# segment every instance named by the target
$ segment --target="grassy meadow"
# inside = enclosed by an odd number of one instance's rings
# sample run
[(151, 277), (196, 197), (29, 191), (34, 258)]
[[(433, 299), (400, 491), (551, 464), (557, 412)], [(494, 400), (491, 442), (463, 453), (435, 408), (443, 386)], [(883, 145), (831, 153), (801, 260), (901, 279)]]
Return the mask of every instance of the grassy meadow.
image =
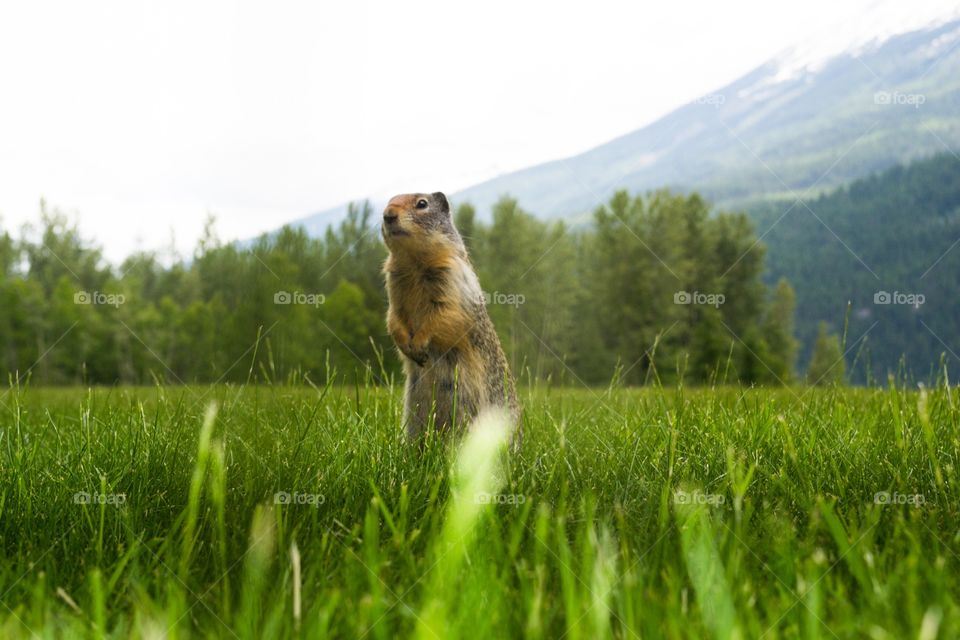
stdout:
[(959, 397), (948, 385), (925, 390), (859, 389), (524, 388), (524, 438), (518, 451), (509, 452), (494, 424), (478, 430), (459, 447), (434, 439), (419, 447), (405, 442), (400, 428), (401, 398), (398, 388), (329, 385), (323, 388), (248, 386), (63, 389), (13, 388), (0, 396), (0, 638), (571, 638), (954, 638), (960, 636)]

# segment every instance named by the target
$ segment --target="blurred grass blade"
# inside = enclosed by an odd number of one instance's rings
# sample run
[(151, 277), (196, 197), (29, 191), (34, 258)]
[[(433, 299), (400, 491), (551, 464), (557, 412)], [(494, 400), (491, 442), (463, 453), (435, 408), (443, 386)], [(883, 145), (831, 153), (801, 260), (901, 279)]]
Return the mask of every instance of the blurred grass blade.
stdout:
[(711, 631), (716, 640), (736, 640), (743, 637), (738, 624), (730, 587), (727, 583), (724, 567), (714, 540), (714, 532), (710, 522), (710, 515), (706, 504), (692, 503), (690, 504), (676, 504), (676, 512), (681, 534), (681, 542), (689, 575), (694, 587), (704, 623)]
[(445, 637), (457, 592), (453, 587), (461, 577), (461, 569), (474, 538), (481, 513), (491, 508), (490, 501), (481, 497), (497, 494), (503, 481), (499, 463), (500, 456), (506, 448), (510, 434), (509, 416), (501, 410), (487, 410), (475, 420), (458, 453), (452, 472), (452, 489), (438, 543), (433, 550), (438, 559), (417, 627), (417, 636), (421, 638)]

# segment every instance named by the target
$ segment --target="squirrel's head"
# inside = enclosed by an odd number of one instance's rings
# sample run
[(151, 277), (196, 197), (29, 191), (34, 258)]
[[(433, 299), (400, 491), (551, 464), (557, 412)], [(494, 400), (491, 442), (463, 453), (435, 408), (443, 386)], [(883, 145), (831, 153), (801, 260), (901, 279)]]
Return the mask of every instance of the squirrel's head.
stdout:
[(399, 195), (391, 198), (383, 213), (382, 235), (386, 244), (392, 251), (416, 253), (429, 250), (432, 245), (448, 245), (452, 242), (462, 248), (462, 241), (453, 224), (449, 203), (442, 191), (430, 194), (419, 193)]

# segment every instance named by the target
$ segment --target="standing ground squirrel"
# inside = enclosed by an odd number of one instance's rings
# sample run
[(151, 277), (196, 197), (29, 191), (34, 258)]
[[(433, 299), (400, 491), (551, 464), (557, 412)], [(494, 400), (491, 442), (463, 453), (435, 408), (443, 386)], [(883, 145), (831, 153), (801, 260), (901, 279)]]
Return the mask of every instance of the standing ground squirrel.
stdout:
[(386, 326), (401, 354), (406, 378), (404, 416), (408, 434), (413, 437), (421, 436), (432, 422), (436, 430), (458, 429), (471, 421), (481, 409), (492, 406), (506, 408), (517, 426), (520, 410), (513, 381), (497, 335), (487, 312), (483, 293), (461, 237), (453, 223), (449, 205), (444, 193), (408, 194), (392, 198), (383, 212), (382, 236), (390, 252), (384, 266), (389, 303)]

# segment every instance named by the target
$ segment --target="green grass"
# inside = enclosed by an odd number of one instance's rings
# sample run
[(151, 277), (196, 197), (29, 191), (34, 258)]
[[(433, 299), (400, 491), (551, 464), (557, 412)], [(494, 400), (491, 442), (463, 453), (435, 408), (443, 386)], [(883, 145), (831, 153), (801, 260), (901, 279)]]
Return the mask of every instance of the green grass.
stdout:
[[(234, 638), (339, 637), (746, 638), (952, 638), (960, 636), (960, 492), (957, 479), (960, 438), (957, 391), (713, 389), (574, 390), (524, 389), (525, 435), (520, 452), (509, 454), (488, 430), (460, 455), (445, 442), (411, 446), (401, 438), (399, 393), (377, 388), (160, 387), (150, 389), (10, 390), (0, 407), (0, 637)], [(75, 504), (76, 492), (123, 497), (123, 503)], [(300, 503), (274, 505), (279, 490), (297, 494)], [(893, 495), (893, 504), (877, 503), (880, 491)]]

